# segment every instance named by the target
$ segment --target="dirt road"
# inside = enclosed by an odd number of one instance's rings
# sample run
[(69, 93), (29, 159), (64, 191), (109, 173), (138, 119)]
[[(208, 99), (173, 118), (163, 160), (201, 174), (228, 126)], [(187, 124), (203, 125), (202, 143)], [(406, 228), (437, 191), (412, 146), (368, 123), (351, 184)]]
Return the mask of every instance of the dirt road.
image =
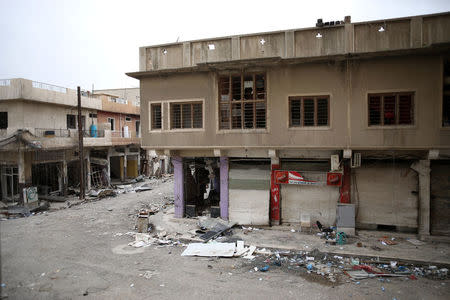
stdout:
[(49, 213), (0, 222), (1, 244), (1, 270), (2, 296), (11, 299), (73, 299), (84, 298), (107, 299), (146, 299), (150, 298), (167, 299), (183, 298), (196, 299), (358, 299), (448, 299), (450, 295), (450, 282), (424, 279), (415, 280), (393, 279), (389, 282), (372, 279), (363, 280), (359, 284), (344, 282), (335, 286), (274, 268), (265, 273), (257, 272), (242, 258), (209, 258), (180, 257), (184, 247), (162, 247), (132, 248), (127, 245), (132, 239), (124, 233), (134, 230), (136, 211), (143, 206), (153, 204), (161, 205), (172, 196), (173, 184), (170, 180), (164, 183), (155, 182), (153, 191), (126, 194)]

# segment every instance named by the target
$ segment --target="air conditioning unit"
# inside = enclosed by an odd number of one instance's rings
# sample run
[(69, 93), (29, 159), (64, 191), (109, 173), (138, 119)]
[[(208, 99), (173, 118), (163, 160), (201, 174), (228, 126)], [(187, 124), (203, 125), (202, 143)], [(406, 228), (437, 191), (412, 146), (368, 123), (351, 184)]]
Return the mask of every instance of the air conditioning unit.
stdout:
[(357, 168), (361, 166), (361, 153), (354, 153), (351, 159), (351, 168)]

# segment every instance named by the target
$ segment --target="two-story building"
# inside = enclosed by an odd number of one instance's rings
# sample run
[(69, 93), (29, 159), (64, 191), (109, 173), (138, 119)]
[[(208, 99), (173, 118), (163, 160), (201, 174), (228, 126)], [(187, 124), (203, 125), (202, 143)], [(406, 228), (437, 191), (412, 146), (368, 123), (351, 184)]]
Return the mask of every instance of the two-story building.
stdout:
[[(66, 88), (24, 79), (0, 79), (0, 201), (15, 202), (23, 200), (23, 188), (32, 186), (37, 187), (40, 195), (66, 195), (69, 187), (78, 187), (80, 178), (78, 139), (77, 91)], [(87, 189), (109, 185), (112, 180), (138, 177), (140, 162), (140, 139), (135, 127), (139, 122), (139, 102), (132, 101), (131, 105), (113, 102), (100, 95), (82, 91), (81, 102), (83, 137)], [(98, 115), (123, 112), (123, 122), (113, 128)], [(128, 115), (132, 118), (132, 122), (127, 122)]]
[(139, 48), (139, 71), (127, 74), (140, 80), (141, 96), (142, 148), (172, 156), (175, 184), (175, 213), (177, 217), (196, 214), (211, 208), (211, 212), (219, 210), (221, 217), (242, 224), (312, 223), (317, 220), (327, 225), (335, 225), (340, 204), (350, 204), (354, 209), (355, 228), (371, 228), (416, 231), (423, 236), (431, 234), (446, 235), (450, 233), (449, 203), (450, 199), (450, 60), (450, 13), (354, 23), (347, 16), (344, 21), (318, 22), (315, 27), (208, 39)]

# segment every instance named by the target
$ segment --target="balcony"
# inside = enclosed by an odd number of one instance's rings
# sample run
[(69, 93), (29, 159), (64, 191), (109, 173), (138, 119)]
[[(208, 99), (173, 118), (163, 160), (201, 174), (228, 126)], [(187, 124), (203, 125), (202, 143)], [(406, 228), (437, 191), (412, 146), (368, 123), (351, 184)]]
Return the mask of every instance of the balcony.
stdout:
[[(4, 79), (0, 80), (0, 101), (5, 100), (10, 100), (21, 99), (34, 101), (43, 103), (64, 105), (73, 107), (77, 107), (77, 91), (75, 90), (49, 84), (18, 78), (16, 79)], [(81, 104), (82, 108), (101, 110), (102, 108), (102, 102), (99, 98), (85, 96), (81, 95)]]
[(122, 131), (111, 131), (111, 139), (113, 144), (115, 145), (136, 144), (140, 144), (141, 138), (140, 139), (140, 134), (138, 135), (136, 131), (130, 131), (126, 132)]

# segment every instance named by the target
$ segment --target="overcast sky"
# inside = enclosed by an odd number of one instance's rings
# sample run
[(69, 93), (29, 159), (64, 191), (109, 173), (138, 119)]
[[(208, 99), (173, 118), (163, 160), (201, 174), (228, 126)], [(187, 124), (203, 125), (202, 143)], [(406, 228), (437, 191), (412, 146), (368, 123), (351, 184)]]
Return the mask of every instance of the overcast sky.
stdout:
[(52, 0), (27, 1), (21, 0), (0, 0), (0, 79), (20, 77), (67, 87), (74, 88), (78, 85), (85, 89), (91, 89), (93, 83), (95, 89), (137, 87), (140, 82), (126, 76), (125, 72), (138, 71), (138, 47), (171, 42), (238, 34), (315, 26), (316, 19), (333, 20), (343, 20), (344, 16), (351, 15), (353, 22), (390, 18), (450, 11), (450, 0), (439, 0), (403, 1), (399, 0), (355, 1), (316, 1), (249, 0), (201, 1), (190, 0), (178, 1), (161, 0), (154, 1), (126, 0), (122, 1), (80, 0), (76, 1)]

